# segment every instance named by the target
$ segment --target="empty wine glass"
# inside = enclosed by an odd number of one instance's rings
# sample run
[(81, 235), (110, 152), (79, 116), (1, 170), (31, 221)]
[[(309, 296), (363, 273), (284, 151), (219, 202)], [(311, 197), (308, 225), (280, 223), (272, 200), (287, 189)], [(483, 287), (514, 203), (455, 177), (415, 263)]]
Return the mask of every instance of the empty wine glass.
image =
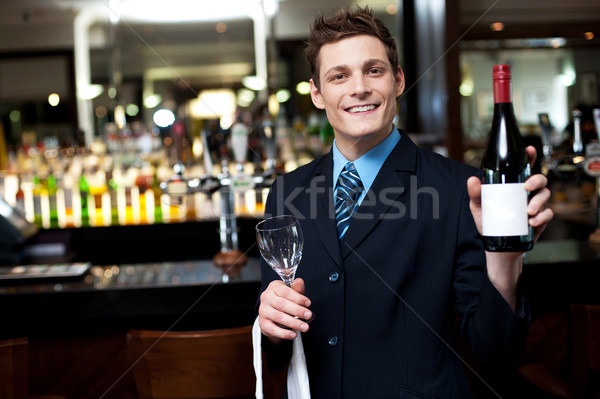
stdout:
[(291, 287), (295, 277), (295, 273), (302, 256), (303, 244), (303, 237), (301, 228), (297, 218), (289, 215), (283, 215), (268, 218), (258, 223), (256, 227), (257, 242), (262, 256), (265, 260), (280, 276), (287, 286)]

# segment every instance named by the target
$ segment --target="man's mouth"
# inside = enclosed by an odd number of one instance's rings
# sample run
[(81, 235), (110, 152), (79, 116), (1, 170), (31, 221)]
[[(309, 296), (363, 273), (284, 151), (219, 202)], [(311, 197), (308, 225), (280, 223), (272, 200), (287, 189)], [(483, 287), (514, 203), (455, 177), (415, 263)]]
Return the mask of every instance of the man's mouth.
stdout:
[(367, 112), (377, 108), (377, 107), (378, 106), (370, 104), (372, 105), (364, 105), (347, 108), (346, 111), (350, 113), (354, 113)]

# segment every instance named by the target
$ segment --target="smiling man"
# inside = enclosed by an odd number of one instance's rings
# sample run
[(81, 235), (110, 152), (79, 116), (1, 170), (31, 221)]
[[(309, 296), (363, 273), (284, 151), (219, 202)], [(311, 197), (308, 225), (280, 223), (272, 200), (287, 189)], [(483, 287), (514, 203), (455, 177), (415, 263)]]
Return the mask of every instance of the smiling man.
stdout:
[[(258, 318), (269, 365), (273, 368), (284, 367), (291, 358), (291, 340), (301, 331), (312, 398), (469, 398), (460, 358), (452, 348), (457, 327), (483, 364), (494, 369), (515, 366), (526, 339), (529, 320), (527, 301), (519, 282), (522, 268), (522, 253), (486, 253), (481, 240), (480, 182), (474, 168), (420, 148), (393, 125), (397, 99), (404, 90), (404, 75), (398, 64), (396, 44), (388, 29), (366, 8), (344, 8), (331, 18), (316, 17), (305, 51), (311, 70), (311, 98), (316, 107), (325, 111), (336, 135), (331, 152), (275, 181), (265, 208), (268, 215), (292, 213), (299, 217), (306, 242), (293, 288), (286, 287), (267, 263), (262, 263), (262, 283)], [(537, 239), (553, 215), (544, 205), (549, 196), (545, 177), (536, 174), (526, 181), (527, 190), (535, 193), (527, 207)], [(460, 325), (455, 325), (457, 312), (462, 316)], [(536, 150), (528, 148), (532, 160)]]

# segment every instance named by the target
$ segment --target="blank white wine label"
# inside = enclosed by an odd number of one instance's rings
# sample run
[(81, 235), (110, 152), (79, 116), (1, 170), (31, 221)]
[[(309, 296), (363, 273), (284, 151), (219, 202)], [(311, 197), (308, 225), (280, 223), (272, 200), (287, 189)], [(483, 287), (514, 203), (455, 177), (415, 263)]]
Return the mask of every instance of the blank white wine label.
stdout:
[(481, 193), (482, 209), (482, 235), (491, 237), (500, 236), (520, 236), (528, 234), (527, 193), (523, 183), (509, 183), (507, 184), (483, 184)]

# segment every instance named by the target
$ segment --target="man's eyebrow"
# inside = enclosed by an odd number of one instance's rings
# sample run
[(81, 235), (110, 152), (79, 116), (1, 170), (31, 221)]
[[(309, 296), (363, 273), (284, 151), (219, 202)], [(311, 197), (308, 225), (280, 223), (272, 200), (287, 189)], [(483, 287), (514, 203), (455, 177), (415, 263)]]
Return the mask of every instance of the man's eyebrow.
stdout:
[[(371, 67), (375, 65), (384, 65), (387, 63), (383, 60), (378, 58), (370, 58), (372, 59), (368, 59), (363, 62), (363, 68), (366, 68)], [(324, 77), (334, 72), (337, 72), (349, 70), (351, 68), (346, 64), (341, 64), (333, 66), (324, 73)]]
[(346, 64), (341, 64), (332, 67), (326, 71), (325, 71), (324, 75), (326, 76), (331, 73), (333, 72), (344, 71), (349, 69), (349, 66)]
[(386, 64), (384, 60), (375, 58), (373, 58), (365, 61), (363, 64), (366, 67), (371, 66), (379, 64)]

